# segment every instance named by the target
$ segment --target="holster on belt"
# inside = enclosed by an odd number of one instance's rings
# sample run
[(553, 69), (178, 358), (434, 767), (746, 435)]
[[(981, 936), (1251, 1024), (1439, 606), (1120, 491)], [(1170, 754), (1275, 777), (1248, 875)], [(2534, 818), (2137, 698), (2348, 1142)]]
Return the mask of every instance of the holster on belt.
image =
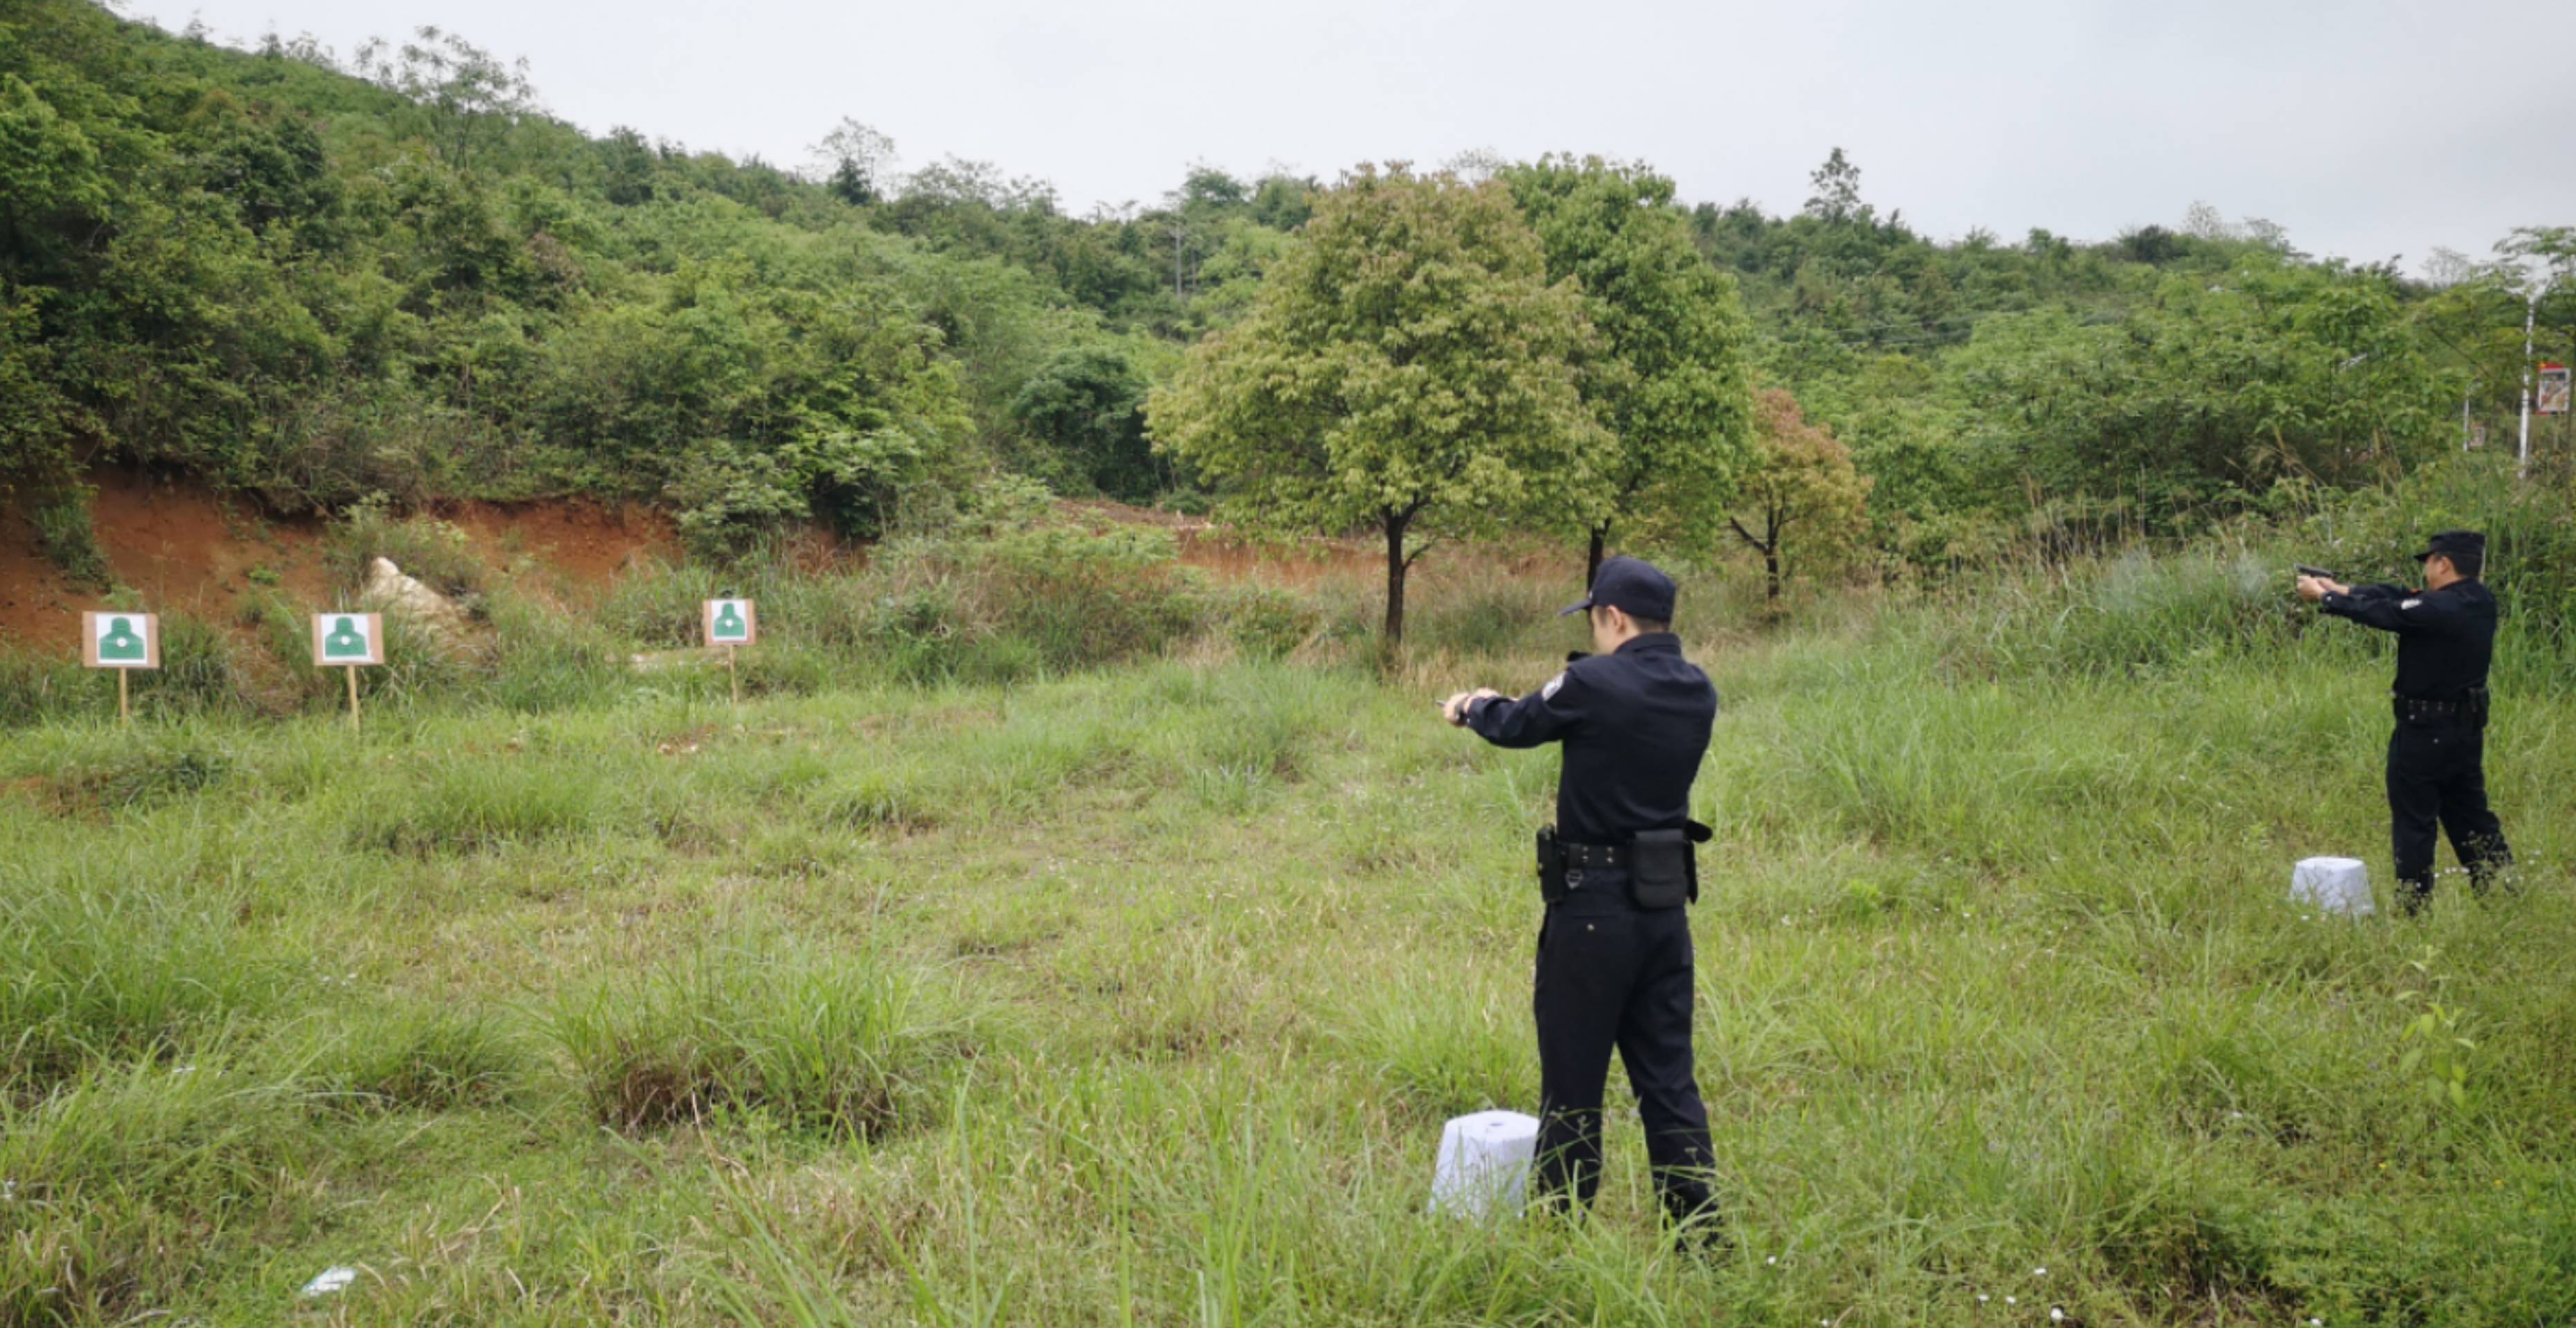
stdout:
[(1536, 838), (1536, 851), (1539, 880), (1543, 901), (1551, 904), (1564, 898), (1568, 892), (1564, 861), (1559, 848), (1555, 827), (1549, 826), (1538, 830)]

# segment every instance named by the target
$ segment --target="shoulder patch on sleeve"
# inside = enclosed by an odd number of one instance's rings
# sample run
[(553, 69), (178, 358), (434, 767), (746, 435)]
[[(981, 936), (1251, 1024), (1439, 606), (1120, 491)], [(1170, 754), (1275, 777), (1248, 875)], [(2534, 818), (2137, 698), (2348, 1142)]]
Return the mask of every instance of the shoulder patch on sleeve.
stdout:
[(1543, 686), (1541, 690), (1542, 700), (1552, 700), (1558, 693), (1565, 683), (1567, 675), (1561, 672)]
[(2403, 600), (2400, 606), (2401, 610), (2411, 610), (2420, 606), (2423, 602), (2422, 597), (2412, 597)]

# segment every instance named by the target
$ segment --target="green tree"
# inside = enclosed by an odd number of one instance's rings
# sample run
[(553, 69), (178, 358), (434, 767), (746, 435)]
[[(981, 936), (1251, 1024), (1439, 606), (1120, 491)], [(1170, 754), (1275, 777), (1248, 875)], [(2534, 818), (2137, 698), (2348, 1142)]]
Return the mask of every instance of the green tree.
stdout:
[(1055, 449), (1103, 494), (1131, 502), (1148, 501), (1170, 481), (1167, 465), (1157, 458), (1145, 436), (1143, 409), (1148, 383), (1123, 354), (1111, 347), (1093, 345), (1065, 349), (1029, 378), (1009, 406), (1013, 419)]
[(597, 146), (605, 181), (603, 193), (609, 203), (619, 206), (631, 206), (652, 201), (657, 193), (656, 177), (659, 171), (659, 156), (639, 132), (631, 127), (617, 126)]
[(818, 170), (832, 194), (855, 207), (882, 201), (897, 156), (895, 142), (886, 134), (847, 116), (811, 150)]
[(1149, 433), (1219, 487), (1236, 518), (1270, 530), (1331, 532), (1373, 526), (1385, 542), (1387, 596), (1383, 645), (1391, 660), (1403, 640), (1406, 572), (1434, 541), (1539, 510), (1543, 496), (1596, 486), (1586, 463), (1602, 436), (1576, 385), (1577, 362), (1598, 344), (1574, 288), (1547, 284), (1543, 249), (1500, 182), (1469, 185), (1446, 173), (1425, 175), (1396, 165), (1358, 170), (1320, 198), (1301, 242), (1269, 270), (1250, 315), (1196, 346), (1173, 381), (1148, 399)]
[(1754, 412), (1756, 444), (1753, 462), (1742, 479), (1727, 524), (1764, 562), (1768, 598), (1776, 602), (1781, 592), (1784, 566), (1792, 534), (1811, 554), (1848, 544), (1866, 525), (1866, 499), (1872, 481), (1857, 472), (1847, 448), (1826, 429), (1805, 419), (1794, 397), (1776, 388), (1758, 393)]
[(1803, 215), (1828, 224), (1855, 222), (1867, 224), (1874, 220), (1872, 208), (1862, 201), (1859, 188), (1861, 172), (1848, 158), (1843, 148), (1835, 145), (1826, 161), (1811, 174), (1811, 186), (1815, 191), (1805, 203)]
[(389, 49), (383, 38), (370, 41), (358, 50), (357, 66), (369, 79), (407, 99), (429, 116), (432, 145), (445, 165), (460, 171), (473, 167), (479, 154), (518, 123), (541, 113), (525, 59), (510, 64), (455, 34), (427, 25), (416, 30), (416, 40)]
[(1581, 390), (1608, 432), (1590, 466), (1603, 483), (1582, 495), (1596, 500), (1574, 514), (1588, 538), (1585, 585), (1597, 571), (1614, 526), (1625, 521), (1678, 544), (1706, 544), (1704, 514), (1719, 504), (1750, 449), (1750, 391), (1743, 354), (1748, 335), (1732, 279), (1703, 260), (1692, 242), (1687, 218), (1673, 207), (1673, 183), (1642, 165), (1553, 155), (1500, 173), (1544, 245), (1550, 280), (1578, 282), (1606, 353), (1586, 364)]

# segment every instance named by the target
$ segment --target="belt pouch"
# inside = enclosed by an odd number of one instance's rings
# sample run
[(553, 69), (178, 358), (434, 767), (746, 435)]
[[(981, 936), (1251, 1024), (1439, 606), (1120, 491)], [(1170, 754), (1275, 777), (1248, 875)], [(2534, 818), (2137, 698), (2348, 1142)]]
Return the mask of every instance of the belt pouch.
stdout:
[(1656, 830), (1639, 833), (1632, 842), (1629, 877), (1632, 900), (1641, 910), (1677, 907), (1697, 900), (1694, 846), (1685, 830)]

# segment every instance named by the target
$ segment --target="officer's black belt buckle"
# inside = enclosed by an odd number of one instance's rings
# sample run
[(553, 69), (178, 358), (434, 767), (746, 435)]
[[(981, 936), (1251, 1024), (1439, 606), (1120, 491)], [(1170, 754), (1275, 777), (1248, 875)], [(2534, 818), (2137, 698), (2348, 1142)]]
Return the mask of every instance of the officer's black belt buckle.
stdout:
[(1626, 867), (1633, 857), (1627, 846), (1590, 844), (1559, 840), (1552, 826), (1538, 831), (1536, 843), (1537, 864), (1543, 901), (1550, 903), (1556, 902), (1581, 889), (1584, 872)]
[(1634, 852), (1629, 846), (1579, 843), (1558, 840), (1559, 858), (1566, 868), (1581, 870), (1620, 868), (1629, 866), (1634, 860)]

